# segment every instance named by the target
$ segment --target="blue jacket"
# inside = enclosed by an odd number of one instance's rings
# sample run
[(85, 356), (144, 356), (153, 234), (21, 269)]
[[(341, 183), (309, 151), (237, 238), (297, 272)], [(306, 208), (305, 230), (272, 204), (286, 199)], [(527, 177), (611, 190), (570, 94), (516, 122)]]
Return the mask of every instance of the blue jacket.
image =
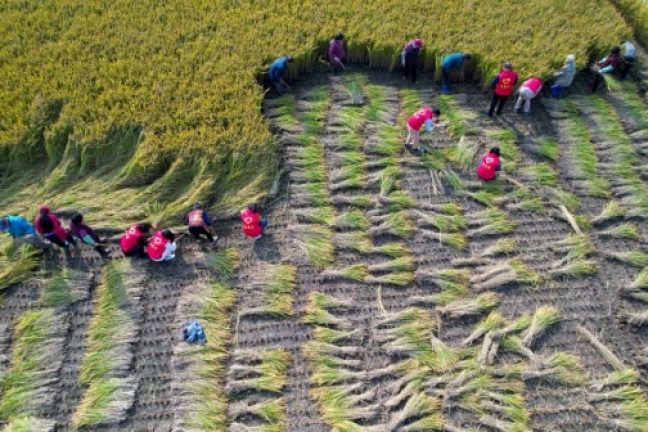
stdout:
[(10, 235), (15, 238), (22, 237), (28, 235), (34, 234), (34, 229), (33, 225), (29, 222), (22, 216), (7, 216), (8, 222), (9, 222), (7, 227), (0, 227), (0, 231), (7, 230)]
[(283, 77), (287, 69), (288, 64), (287, 62), (288, 56), (282, 56), (273, 61), (270, 67), (269, 72), (269, 76), (272, 82), (277, 82), (283, 79)]
[(462, 67), (465, 62), (464, 53), (462, 52), (456, 52), (447, 55), (443, 58), (442, 62), (442, 66), (445, 71), (449, 71), (458, 69)]

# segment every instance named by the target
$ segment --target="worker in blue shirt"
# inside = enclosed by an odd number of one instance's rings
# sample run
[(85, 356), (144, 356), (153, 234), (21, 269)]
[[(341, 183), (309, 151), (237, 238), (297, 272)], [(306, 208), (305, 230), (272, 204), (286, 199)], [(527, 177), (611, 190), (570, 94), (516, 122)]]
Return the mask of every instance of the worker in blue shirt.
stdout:
[(282, 56), (273, 61), (270, 67), (269, 72), (269, 77), (271, 81), (274, 88), (278, 94), (283, 94), (285, 90), (289, 88), (288, 84), (284, 80), (284, 76), (287, 69), (289, 63), (293, 62), (293, 57), (289, 56)]
[(34, 234), (34, 226), (23, 217), (19, 216), (10, 215), (0, 218), (0, 232), (6, 231), (14, 238), (19, 238)]
[(443, 57), (442, 62), (442, 70), (441, 93), (445, 94), (449, 93), (449, 80), (451, 72), (458, 71), (462, 69), (466, 61), (471, 58), (471, 54), (462, 52), (454, 52)]

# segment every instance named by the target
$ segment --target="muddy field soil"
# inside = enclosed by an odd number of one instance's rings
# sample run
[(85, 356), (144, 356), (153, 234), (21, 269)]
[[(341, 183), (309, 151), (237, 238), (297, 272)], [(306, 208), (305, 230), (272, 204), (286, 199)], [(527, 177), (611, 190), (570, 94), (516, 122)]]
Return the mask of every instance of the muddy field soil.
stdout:
[[(588, 96), (580, 83), (567, 101), (535, 100), (529, 117), (513, 113), (511, 100), (501, 116), (486, 117), (490, 97), (472, 84), (453, 85), (450, 96), (439, 96), (437, 84), (424, 77), (415, 86), (399, 77), (359, 69), (341, 76), (315, 74), (292, 88), (290, 96), (266, 98), (263, 109), (279, 142), (283, 169), (280, 192), (263, 209), (270, 222), (266, 237), (255, 242), (242, 237), (237, 220), (214, 224), (220, 239), (215, 246), (183, 237), (177, 259), (168, 263), (132, 262), (141, 279), (130, 291), (133, 333), (124, 343), (128, 366), (114, 376), (130, 384), (119, 409), (84, 430), (137, 431), (209, 430), (187, 425), (185, 376), (181, 325), (185, 320), (182, 305), (202, 287), (222, 279), (217, 267), (208, 265), (210, 257), (225, 249), (237, 250), (241, 263), (229, 280), (237, 297), (229, 319), (227, 358), (218, 374), (227, 403), (228, 430), (343, 431), (485, 430), (582, 431), (640, 430), (638, 415), (624, 405), (646, 403), (648, 329), (628, 316), (648, 309), (641, 299), (642, 287), (630, 290), (646, 263), (624, 260), (622, 253), (646, 249), (645, 215), (633, 207), (635, 193), (620, 179), (614, 139), (629, 143), (628, 159), (640, 185), (644, 183), (643, 123), (633, 122), (623, 95)], [(56, 432), (72, 430), (73, 418), (89, 388), (80, 378), (80, 368), (87, 350), (90, 324), (97, 312), (97, 291), (107, 264), (92, 249), (81, 246), (70, 252), (47, 250), (39, 276), (6, 291), (0, 307), (0, 374), (12, 370), (16, 323), (25, 312), (43, 307), (43, 281), (66, 267), (85, 275), (74, 300), (52, 310), (62, 325), (57, 364), (41, 368), (50, 375), (25, 412)], [(428, 153), (420, 158), (403, 149), (406, 118), (423, 105), (439, 105), (443, 112), (435, 131), (421, 136)], [(481, 155), (494, 146), (501, 146), (505, 174), (490, 186), (478, 183), (473, 171)], [(597, 181), (579, 164), (588, 148), (594, 156)], [(273, 282), (292, 272), (279, 308)], [(600, 216), (610, 202), (620, 203), (625, 212), (604, 219)], [(617, 384), (614, 373), (631, 370), (634, 378)], [(633, 387), (633, 398), (605, 393)], [(587, 136), (572, 133), (578, 121), (586, 125)], [(631, 225), (633, 235), (619, 235), (616, 226)], [(110, 243), (112, 260), (123, 260), (115, 243)], [(552, 143), (556, 153), (537, 151), (541, 143)], [(595, 181), (604, 182), (603, 191), (592, 192)]]

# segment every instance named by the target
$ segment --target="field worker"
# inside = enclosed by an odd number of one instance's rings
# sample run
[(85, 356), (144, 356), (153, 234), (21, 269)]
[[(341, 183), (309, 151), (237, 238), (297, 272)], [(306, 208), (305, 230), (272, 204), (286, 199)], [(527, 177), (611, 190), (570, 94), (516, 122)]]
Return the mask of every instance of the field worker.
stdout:
[(420, 50), (423, 46), (423, 40), (418, 37), (405, 44), (401, 53), (401, 62), (404, 68), (404, 78), (410, 78), (413, 84), (417, 81), (418, 59)]
[(148, 242), (151, 225), (147, 223), (139, 223), (131, 226), (122, 236), (120, 240), (120, 247), (123, 253), (127, 257), (134, 257), (145, 258), (146, 256), (145, 248)]
[(190, 211), (186, 216), (186, 223), (187, 223), (189, 232), (198, 240), (203, 234), (210, 242), (214, 242), (218, 239), (213, 234), (211, 218), (200, 202), (196, 202)]
[(487, 154), (482, 157), (481, 161), (476, 170), (477, 175), (481, 180), (486, 181), (491, 181), (495, 179), (497, 174), (496, 173), (501, 170), (500, 151), (499, 147), (493, 147)]
[(493, 96), (490, 108), (488, 113), (488, 117), (492, 117), (494, 112), (500, 115), (505, 104), (513, 92), (518, 79), (518, 75), (514, 70), (511, 62), (505, 62), (503, 68), (493, 80), (491, 84), (493, 91)]
[(0, 218), (0, 232), (6, 231), (14, 239), (23, 237), (34, 234), (34, 226), (23, 217), (22, 216), (8, 215)]
[(590, 84), (590, 89), (593, 93), (596, 92), (600, 84), (603, 79), (603, 74), (609, 74), (614, 72), (619, 65), (621, 61), (620, 53), (621, 51), (619, 47), (614, 47), (606, 58), (601, 60), (591, 68), (594, 73), (594, 79), (591, 85)]
[(156, 262), (173, 260), (175, 257), (175, 252), (177, 248), (175, 241), (175, 235), (171, 230), (167, 229), (163, 230), (157, 230), (148, 242), (146, 249), (148, 256), (151, 260)]
[(635, 61), (636, 51), (636, 47), (630, 41), (626, 41), (626, 42), (622, 44), (623, 52), (623, 67), (621, 71), (621, 75), (620, 76), (622, 80), (626, 79), (626, 78), (630, 71)]
[(75, 245), (76, 241), (70, 232), (63, 228), (57, 216), (50, 212), (50, 210), (48, 206), (44, 204), (39, 207), (39, 214), (35, 217), (34, 225), (38, 233), (40, 234), (52, 243), (64, 248), (68, 248), (71, 243)]
[(555, 73), (549, 88), (551, 96), (555, 98), (559, 98), (563, 96), (566, 90), (572, 83), (575, 77), (577, 70), (576, 71), (575, 57), (572, 53), (566, 56), (564, 65), (559, 71)]
[(420, 138), (420, 130), (424, 125), (427, 132), (432, 132), (434, 125), (441, 113), (438, 108), (424, 107), (408, 118), (407, 123), (407, 128), (408, 134), (405, 142), (405, 146), (409, 151), (418, 156), (424, 155), (425, 151), (419, 146)]
[(273, 86), (276, 91), (280, 95), (284, 93), (286, 89), (290, 88), (284, 80), (284, 76), (289, 64), (293, 61), (293, 57), (287, 56), (282, 56), (273, 61), (270, 67), (269, 72), (269, 76)]
[(70, 229), (73, 235), (82, 242), (91, 246), (103, 257), (106, 258), (109, 254), (104, 246), (104, 242), (93, 229), (84, 223), (83, 216), (80, 212), (75, 212), (71, 218)]
[(445, 94), (449, 93), (449, 86), (450, 74), (455, 71), (460, 71), (463, 67), (466, 61), (471, 58), (471, 54), (467, 53), (459, 52), (454, 52), (443, 57), (442, 62), (442, 70), (441, 93)]
[(328, 52), (329, 60), (335, 74), (339, 73), (340, 71), (344, 69), (343, 61), (345, 58), (344, 42), (344, 37), (343, 33), (339, 32), (334, 37), (329, 43), (329, 47)]
[(543, 81), (539, 78), (535, 77), (532, 77), (523, 82), (523, 83), (518, 91), (518, 98), (515, 104), (514, 108), (514, 112), (518, 112), (523, 102), (524, 102), (524, 106), (523, 110), (525, 115), (530, 115), (531, 100), (539, 95), (543, 85)]
[(257, 203), (247, 207), (241, 211), (242, 230), (245, 235), (255, 240), (257, 240), (261, 238), (268, 223), (267, 218), (262, 218)]

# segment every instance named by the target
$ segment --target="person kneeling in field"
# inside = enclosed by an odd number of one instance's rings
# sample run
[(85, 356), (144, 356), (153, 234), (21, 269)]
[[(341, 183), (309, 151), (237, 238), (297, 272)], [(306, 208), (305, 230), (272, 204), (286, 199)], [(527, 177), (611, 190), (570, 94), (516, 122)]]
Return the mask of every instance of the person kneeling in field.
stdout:
[(518, 75), (513, 69), (512, 63), (508, 62), (503, 64), (503, 68), (493, 80), (491, 84), (493, 91), (493, 97), (489, 111), (487, 116), (492, 117), (495, 111), (499, 115), (500, 115), (507, 100), (513, 92), (518, 79)]
[(501, 170), (500, 151), (499, 147), (493, 147), (487, 154), (482, 157), (481, 161), (476, 170), (477, 175), (481, 180), (486, 181), (491, 181), (495, 179), (497, 175), (497, 172)]
[(442, 69), (441, 92), (443, 94), (449, 94), (449, 85), (450, 75), (452, 72), (461, 70), (464, 66), (465, 62), (471, 58), (471, 54), (467, 53), (460, 52), (457, 52), (446, 55), (442, 60)]
[(146, 249), (148, 256), (151, 260), (156, 262), (173, 260), (175, 257), (175, 252), (177, 248), (175, 241), (175, 235), (171, 230), (167, 229), (163, 230), (157, 230), (148, 242)]
[(52, 243), (66, 249), (72, 244), (76, 244), (76, 241), (71, 232), (62, 227), (61, 223), (56, 215), (52, 213), (47, 205), (41, 205), (39, 208), (39, 213), (34, 222), (37, 232), (40, 234)]
[(523, 102), (524, 102), (524, 106), (523, 110), (525, 115), (529, 115), (531, 106), (531, 100), (535, 98), (540, 94), (543, 85), (543, 81), (539, 78), (535, 77), (531, 77), (523, 83), (518, 91), (518, 98), (514, 107), (514, 112), (518, 112)]
[(420, 130), (423, 125), (428, 133), (434, 129), (434, 124), (438, 119), (442, 112), (437, 108), (424, 107), (408, 118), (407, 123), (407, 129), (408, 133), (405, 144), (405, 147), (415, 155), (420, 156), (426, 152), (419, 146), (420, 138)]
[(146, 258), (146, 253), (145, 248), (148, 242), (151, 225), (147, 223), (139, 223), (131, 226), (120, 239), (120, 246), (123, 253), (126, 257), (133, 257)]
[(192, 209), (187, 215), (185, 219), (190, 233), (191, 233), (198, 241), (203, 234), (211, 242), (215, 242), (218, 238), (213, 234), (211, 218), (208, 213), (203, 208), (202, 203), (196, 202)]
[(241, 211), (242, 230), (245, 235), (255, 240), (260, 239), (263, 235), (264, 231), (268, 224), (267, 218), (262, 218), (256, 203), (247, 207)]
[(344, 69), (343, 61), (345, 57), (344, 42), (344, 35), (340, 32), (335, 35), (333, 39), (329, 43), (329, 48), (328, 53), (330, 64), (332, 65), (334, 74), (337, 74)]
[(83, 223), (83, 216), (80, 212), (76, 212), (71, 216), (70, 230), (74, 236), (82, 242), (91, 246), (104, 258), (108, 257), (109, 253), (104, 246), (104, 242), (92, 228)]
[(269, 77), (276, 92), (280, 95), (284, 93), (287, 89), (291, 87), (285, 82), (284, 77), (288, 67), (288, 64), (293, 61), (293, 57), (287, 56), (282, 56), (273, 61), (270, 67), (269, 72)]
[(568, 54), (566, 58), (564, 65), (559, 71), (555, 73), (553, 79), (549, 85), (549, 89), (550, 93), (553, 98), (559, 98), (563, 96), (566, 90), (572, 83), (576, 74), (575, 56), (572, 54)]

